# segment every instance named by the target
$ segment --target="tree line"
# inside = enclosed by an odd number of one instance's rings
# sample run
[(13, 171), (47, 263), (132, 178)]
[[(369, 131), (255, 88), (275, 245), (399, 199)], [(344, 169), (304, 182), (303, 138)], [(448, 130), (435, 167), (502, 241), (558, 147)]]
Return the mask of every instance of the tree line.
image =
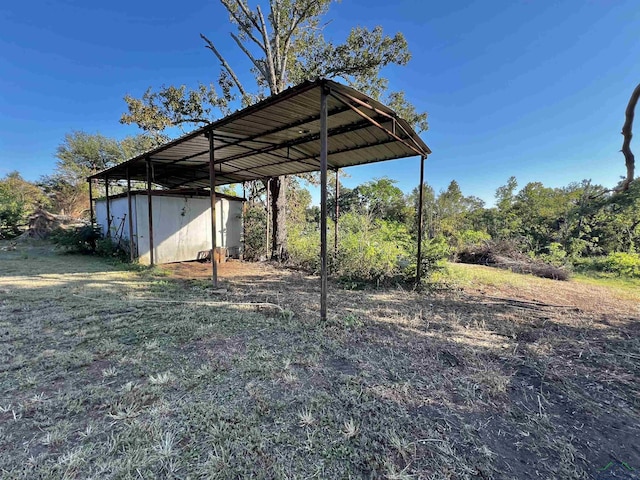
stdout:
[(126, 137), (120, 140), (110, 138), (98, 133), (92, 134), (81, 131), (75, 131), (67, 134), (56, 150), (56, 166), (52, 174), (42, 176), (35, 182), (25, 181), (17, 171), (11, 172), (0, 180), (0, 237), (12, 237), (18, 235), (26, 224), (29, 216), (39, 207), (54, 213), (75, 218), (88, 217), (89, 205), (89, 190), (87, 177), (101, 170), (115, 165), (157, 146), (159, 141), (151, 136), (144, 134)]

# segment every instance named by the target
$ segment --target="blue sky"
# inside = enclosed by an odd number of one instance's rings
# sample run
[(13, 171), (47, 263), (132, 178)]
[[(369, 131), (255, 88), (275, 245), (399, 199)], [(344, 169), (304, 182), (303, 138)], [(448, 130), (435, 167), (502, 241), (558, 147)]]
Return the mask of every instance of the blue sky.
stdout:
[[(534, 180), (556, 187), (586, 178), (612, 187), (624, 172), (620, 132), (629, 95), (640, 80), (640, 3), (620, 0), (428, 2), (423, 0), (345, 0), (332, 6), (325, 35), (336, 42), (344, 38), (352, 26), (383, 26), (388, 33), (404, 32), (414, 57), (407, 67), (386, 69), (393, 90), (403, 90), (418, 109), (429, 113), (430, 129), (422, 135), (433, 151), (426, 164), (427, 181), (439, 191), (456, 178), (464, 193), (492, 201), (494, 190), (514, 174), (521, 185)], [(199, 38), (200, 31), (213, 39), (240, 73), (247, 63), (228, 36), (230, 29), (224, 10), (215, 0), (89, 2), (77, 0), (34, 0), (30, 2), (6, 2), (0, 8), (0, 176), (16, 169), (31, 181), (55, 168), (55, 151), (67, 131), (82, 130), (120, 138), (137, 132), (136, 127), (119, 124), (125, 93), (140, 96), (148, 86), (216, 81), (218, 64)], [(347, 187), (378, 177), (389, 176), (406, 192), (416, 185), (419, 159), (407, 159), (348, 169)]]

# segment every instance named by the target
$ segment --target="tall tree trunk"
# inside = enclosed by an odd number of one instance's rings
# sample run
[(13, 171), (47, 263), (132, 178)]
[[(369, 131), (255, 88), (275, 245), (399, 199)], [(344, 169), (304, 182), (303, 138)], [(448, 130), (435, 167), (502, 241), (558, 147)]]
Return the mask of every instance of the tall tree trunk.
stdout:
[(272, 214), (272, 234), (271, 243), (272, 241), (271, 256), (272, 260), (284, 261), (288, 258), (287, 239), (286, 210), (287, 204), (286, 199), (287, 177), (282, 175), (281, 177), (273, 178), (270, 183), (271, 206)]

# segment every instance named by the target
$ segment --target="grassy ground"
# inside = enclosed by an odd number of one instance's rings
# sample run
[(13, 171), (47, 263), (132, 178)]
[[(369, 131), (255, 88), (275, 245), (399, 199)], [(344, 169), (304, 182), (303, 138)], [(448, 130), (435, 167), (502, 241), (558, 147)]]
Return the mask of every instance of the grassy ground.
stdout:
[[(418, 294), (401, 289), (349, 291), (330, 286), (331, 319), (325, 325), (318, 321), (318, 282), (315, 278), (266, 266), (235, 264), (223, 282), (226, 292), (213, 294), (197, 266), (138, 272), (119, 269), (99, 259), (55, 254), (44, 244), (0, 252), (0, 477), (5, 478), (388, 478), (392, 479), (593, 478), (616, 472), (616, 478), (637, 478), (640, 465), (640, 314), (637, 303), (620, 298), (608, 287), (542, 280), (500, 272), (504, 278), (474, 265), (456, 269), (460, 290), (438, 295)], [(280, 309), (236, 304), (257, 301), (277, 303)]]

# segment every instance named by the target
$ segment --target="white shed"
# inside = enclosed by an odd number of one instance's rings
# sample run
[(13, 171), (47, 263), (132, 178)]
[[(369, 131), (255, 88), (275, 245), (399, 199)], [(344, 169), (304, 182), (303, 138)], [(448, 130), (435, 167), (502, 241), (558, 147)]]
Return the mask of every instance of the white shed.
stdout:
[[(189, 190), (153, 190), (152, 195), (154, 262), (160, 264), (198, 259), (199, 253), (211, 251), (211, 227), (210, 198), (208, 192)], [(237, 256), (241, 253), (242, 239), (242, 213), (244, 199), (216, 193), (216, 245), (227, 249), (231, 256)], [(146, 191), (131, 192), (131, 206), (133, 221), (134, 254), (141, 264), (150, 264), (149, 242), (148, 199)], [(127, 242), (130, 236), (129, 227), (127, 194), (109, 196), (109, 207), (111, 219), (109, 231), (112, 239)], [(95, 205), (96, 222), (100, 225), (103, 235), (107, 235), (107, 209), (105, 198), (96, 200)]]

